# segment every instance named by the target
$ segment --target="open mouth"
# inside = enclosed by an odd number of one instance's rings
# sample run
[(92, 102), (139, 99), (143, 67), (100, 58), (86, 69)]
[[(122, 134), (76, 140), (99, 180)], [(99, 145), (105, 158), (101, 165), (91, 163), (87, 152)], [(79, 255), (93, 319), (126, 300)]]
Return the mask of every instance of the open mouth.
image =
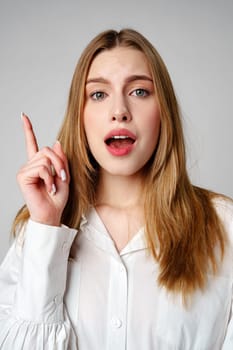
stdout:
[(123, 148), (133, 144), (135, 141), (136, 140), (128, 136), (122, 135), (114, 135), (116, 136), (112, 136), (106, 139), (105, 142), (108, 146), (115, 148)]

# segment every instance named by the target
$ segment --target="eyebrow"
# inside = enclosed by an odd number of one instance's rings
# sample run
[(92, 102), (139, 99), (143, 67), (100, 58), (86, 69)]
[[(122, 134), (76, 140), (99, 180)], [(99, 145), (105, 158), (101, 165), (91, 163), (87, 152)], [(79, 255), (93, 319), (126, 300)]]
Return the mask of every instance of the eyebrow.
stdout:
[[(143, 80), (153, 82), (152, 78), (146, 75), (133, 75), (126, 78), (126, 83), (128, 83), (139, 80)], [(86, 85), (90, 83), (97, 83), (110, 84), (110, 82), (106, 79), (101, 77), (97, 77), (95, 78), (91, 78), (86, 81)]]

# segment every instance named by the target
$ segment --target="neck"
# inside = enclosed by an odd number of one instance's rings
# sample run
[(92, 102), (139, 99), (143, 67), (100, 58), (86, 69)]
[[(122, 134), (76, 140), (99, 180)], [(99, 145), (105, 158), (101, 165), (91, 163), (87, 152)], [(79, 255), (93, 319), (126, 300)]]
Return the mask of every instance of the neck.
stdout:
[(142, 182), (140, 176), (135, 175), (131, 176), (117, 176), (109, 174), (102, 173), (100, 177), (98, 188), (97, 197), (97, 206), (101, 205), (105, 205), (120, 209), (129, 209), (138, 206), (142, 206)]

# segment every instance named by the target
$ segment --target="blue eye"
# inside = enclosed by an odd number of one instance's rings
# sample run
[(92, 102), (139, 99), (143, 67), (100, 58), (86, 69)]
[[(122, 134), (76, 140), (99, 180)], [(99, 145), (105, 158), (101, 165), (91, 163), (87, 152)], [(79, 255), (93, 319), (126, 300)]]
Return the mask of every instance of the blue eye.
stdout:
[(135, 90), (134, 90), (132, 94), (133, 95), (139, 97), (145, 97), (149, 95), (149, 92), (147, 90), (140, 88)]
[(103, 92), (101, 91), (97, 91), (93, 93), (92, 92), (91, 97), (94, 101), (95, 100), (100, 101), (98, 100), (103, 100), (106, 96), (107, 95)]

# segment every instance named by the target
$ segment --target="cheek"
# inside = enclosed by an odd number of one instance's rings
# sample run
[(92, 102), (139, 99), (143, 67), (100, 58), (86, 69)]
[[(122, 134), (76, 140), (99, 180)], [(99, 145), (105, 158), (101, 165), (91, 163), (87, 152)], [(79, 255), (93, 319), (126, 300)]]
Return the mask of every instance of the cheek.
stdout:
[(94, 128), (100, 128), (103, 120), (102, 121), (104, 114), (104, 110), (101, 109), (100, 106), (96, 105), (96, 106), (91, 105), (91, 106), (87, 103), (86, 107), (84, 109), (83, 115), (84, 121), (84, 125), (85, 129)]
[(85, 107), (83, 115), (83, 118), (84, 128), (88, 142), (90, 141), (91, 136), (95, 130), (95, 120), (96, 120), (94, 112), (91, 108), (87, 107)]
[(160, 117), (159, 115), (155, 117), (157, 118), (152, 122), (153, 128), (152, 127), (154, 135), (156, 135), (156, 138), (158, 138), (160, 131), (160, 126), (161, 124)]
[(153, 144), (152, 145), (156, 146), (159, 137), (160, 131), (160, 126), (161, 122), (160, 118), (160, 114), (157, 108), (154, 108), (156, 109), (149, 110), (147, 114), (145, 112), (145, 114), (147, 117), (143, 119), (142, 126), (142, 128), (147, 136), (148, 136), (148, 143), (149, 141)]
[(84, 110), (84, 128), (87, 140), (88, 143), (91, 150), (96, 147), (96, 146), (101, 138), (102, 140), (101, 130), (102, 132), (103, 127), (102, 123), (96, 112), (89, 109), (85, 109), (87, 110)]

